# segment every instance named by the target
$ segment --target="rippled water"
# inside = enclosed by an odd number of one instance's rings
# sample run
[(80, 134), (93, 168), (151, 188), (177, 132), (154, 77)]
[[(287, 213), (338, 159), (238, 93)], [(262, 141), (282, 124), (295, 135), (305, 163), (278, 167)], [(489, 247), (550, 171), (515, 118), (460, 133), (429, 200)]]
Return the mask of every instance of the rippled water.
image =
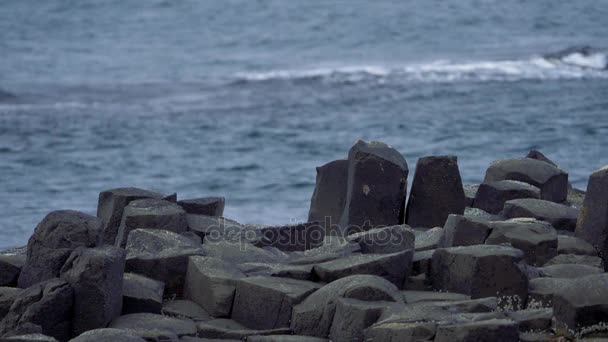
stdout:
[[(489, 163), (495, 159), (522, 156), (532, 147), (543, 151), (569, 173), (573, 184), (584, 189), (589, 172), (608, 163), (608, 73), (605, 69), (608, 3), (536, 1), (532, 3), (466, 0), (455, 3), (436, 1), (359, 1), (337, 2), (313, 1), (101, 1), (97, 2), (20, 0), (2, 5), (0, 20), (0, 248), (25, 243), (38, 221), (50, 210), (70, 208), (94, 213), (99, 190), (121, 186), (137, 186), (165, 192), (177, 191), (181, 198), (214, 195), (226, 196), (226, 216), (243, 222), (280, 223), (306, 219), (317, 166), (344, 156), (357, 138), (387, 141), (405, 155), (412, 173), (418, 156), (456, 153), (465, 182), (480, 182)], [(568, 53), (558, 57), (545, 55), (577, 44), (593, 46), (593, 54)]]

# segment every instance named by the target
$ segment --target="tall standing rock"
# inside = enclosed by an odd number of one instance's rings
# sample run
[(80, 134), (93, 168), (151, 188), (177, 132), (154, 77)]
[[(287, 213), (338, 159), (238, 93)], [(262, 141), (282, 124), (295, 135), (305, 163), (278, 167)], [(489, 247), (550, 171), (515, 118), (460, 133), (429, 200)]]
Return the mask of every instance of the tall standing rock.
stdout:
[(608, 175), (608, 165), (592, 173), (588, 181), (587, 192), (584, 199), (583, 206), (580, 210), (576, 227), (576, 236), (581, 238), (592, 244), (599, 252), (604, 261), (605, 266), (608, 271)]
[(74, 251), (61, 269), (61, 278), (67, 281), (74, 290), (74, 309), (72, 323), (72, 336), (77, 336), (86, 331), (99, 328), (104, 328), (114, 319), (121, 315), (123, 296), (123, 277), (126, 253), (123, 249), (109, 246), (94, 248), (79, 248)]
[(408, 170), (407, 162), (397, 150), (380, 142), (365, 142), (359, 139), (349, 151), (348, 166), (347, 195), (340, 223), (342, 229), (351, 228), (357, 231), (367, 230), (381, 226), (390, 226), (400, 224), (400, 216), (404, 210), (403, 206), (406, 193)]
[(453, 156), (431, 156), (421, 158), (418, 160), (407, 207), (406, 223), (413, 227), (424, 227), (429, 228), (438, 227), (442, 227), (450, 214), (464, 214), (465, 204), (465, 196), (457, 161), (457, 157)]
[(94, 247), (100, 244), (103, 234), (103, 225), (101, 219), (76, 211), (65, 210), (51, 212), (39, 223), (28, 243), (26, 262), (19, 277), (18, 284), (20, 288), (26, 288), (38, 282), (58, 277), (62, 266), (74, 250), (79, 247)]
[(98, 201), (97, 216), (103, 220), (104, 224), (104, 243), (112, 245), (114, 244), (122, 218), (124, 209), (131, 201), (139, 199), (150, 198), (162, 199), (166, 198), (163, 194), (137, 188), (116, 188), (100, 192)]
[(489, 167), (486, 172), (484, 183), (505, 180), (512, 180), (524, 182), (540, 188), (541, 194), (541, 199), (559, 203), (565, 201), (567, 197), (568, 187), (568, 174), (562, 170), (546, 162), (540, 160), (529, 158), (515, 159), (494, 161)]
[(348, 172), (348, 160), (335, 160), (317, 168), (316, 185), (311, 200), (308, 222), (318, 222), (325, 227), (326, 231), (331, 231), (331, 226), (339, 224), (343, 212), (346, 199)]

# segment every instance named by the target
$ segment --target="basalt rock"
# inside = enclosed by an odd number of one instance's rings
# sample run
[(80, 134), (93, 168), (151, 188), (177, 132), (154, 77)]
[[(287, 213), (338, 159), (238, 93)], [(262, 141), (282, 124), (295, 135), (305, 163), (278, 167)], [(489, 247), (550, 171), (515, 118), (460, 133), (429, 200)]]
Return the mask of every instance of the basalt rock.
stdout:
[(110, 323), (109, 327), (111, 328), (124, 330), (142, 337), (148, 340), (160, 337), (175, 336), (179, 337), (186, 336), (196, 336), (197, 330), (195, 323), (187, 319), (180, 319), (147, 313), (139, 313), (121, 316)]
[(332, 232), (338, 233), (338, 226), (345, 206), (347, 191), (348, 170), (349, 160), (336, 160), (316, 168), (316, 182), (315, 189), (312, 196), (308, 218), (308, 222), (319, 222), (325, 229), (328, 234)]
[(598, 252), (592, 244), (580, 238), (574, 237), (575, 236), (558, 235), (558, 254), (572, 254), (581, 255), (598, 256)]
[(528, 154), (527, 153), (526, 158), (529, 158), (539, 160), (550, 164), (556, 167), (557, 167), (557, 164), (552, 161), (548, 158), (541, 152), (537, 150), (530, 150)]
[(354, 234), (348, 236), (348, 240), (358, 243), (361, 248), (361, 252), (365, 254), (386, 254), (395, 253), (411, 249), (413, 250), (415, 246), (415, 233), (408, 225), (398, 225), (389, 227), (372, 229), (368, 231)]
[(444, 239), (445, 230), (440, 227), (436, 227), (431, 229), (414, 229), (415, 237), (415, 251), (423, 251), (435, 249), (439, 247)]
[(21, 270), (25, 263), (26, 259), (26, 254), (0, 254), (0, 286), (16, 286), (18, 281)]
[(493, 319), (487, 320), (441, 325), (438, 326), (434, 342), (444, 342), (461, 341), (465, 342), (482, 341), (509, 342), (514, 342), (519, 341), (519, 332), (517, 323), (509, 319)]
[(294, 251), (303, 251), (308, 250), (317, 246), (322, 242), (325, 236), (325, 227), (317, 222), (308, 222), (299, 224), (280, 226), (265, 226), (257, 229), (257, 233), (259, 237), (253, 244), (258, 247), (265, 247), (269, 246), (277, 248), (280, 250), (289, 252)]
[(407, 163), (401, 154), (393, 148), (379, 142), (365, 142), (359, 139), (349, 151), (347, 190), (343, 213), (339, 224), (344, 229), (353, 226), (357, 229), (367, 230), (381, 226), (388, 226), (400, 224), (400, 219), (405, 201), (408, 171)]
[(145, 342), (146, 340), (134, 333), (127, 331), (118, 329), (106, 328), (102, 328), (88, 331), (69, 341), (72, 342)]
[(18, 283), (20, 288), (26, 288), (38, 282), (58, 277), (61, 268), (72, 252), (79, 247), (94, 247), (102, 243), (103, 225), (100, 219), (80, 212), (67, 210), (65, 211), (55, 211), (48, 214), (38, 225), (28, 243), (27, 252), (27, 258), (19, 277)]
[(380, 301), (374, 302), (370, 302), (349, 298), (338, 298), (336, 306), (336, 310), (330, 331), (330, 340), (333, 342), (340, 342), (363, 341), (364, 335), (363, 331), (376, 322), (386, 308), (403, 305), (392, 302), (384, 302)]
[(109, 246), (94, 248), (79, 248), (74, 251), (63, 266), (60, 273), (61, 278), (68, 282), (74, 290), (74, 300), (72, 324), (72, 336), (77, 336), (86, 331), (99, 328), (103, 328), (116, 317), (120, 316), (122, 310), (123, 290), (122, 285), (125, 261), (125, 250)]
[(556, 167), (543, 161), (528, 158), (515, 159), (494, 161), (487, 170), (485, 176), (484, 183), (505, 180), (512, 180), (524, 182), (533, 185), (540, 189), (542, 199), (554, 202), (560, 203), (566, 200), (568, 189), (568, 174)]
[(562, 264), (574, 264), (585, 265), (601, 269), (605, 269), (604, 268), (603, 260), (599, 257), (587, 255), (565, 254), (559, 254), (545, 263), (544, 266), (548, 266)]
[(188, 224), (186, 218), (186, 212), (178, 205), (168, 201), (157, 199), (141, 199), (130, 202), (124, 209), (123, 216), (117, 234), (115, 245), (119, 247), (125, 247), (129, 233), (133, 230), (138, 228), (147, 229), (160, 229), (170, 231), (177, 233), (182, 233), (188, 231)]
[(465, 246), (483, 244), (490, 233), (492, 229), (487, 222), (471, 219), (461, 215), (450, 214), (444, 226), (444, 234), (440, 243), (441, 247), (448, 247)]
[(167, 198), (163, 195), (158, 193), (137, 188), (116, 188), (100, 192), (98, 201), (97, 216), (103, 220), (104, 224), (104, 244), (114, 244), (122, 218), (124, 209), (131, 201), (139, 199), (149, 198), (162, 199)]
[(187, 214), (186, 218), (187, 220), (189, 230), (199, 236), (203, 240), (217, 241), (226, 237), (229, 236), (240, 238), (245, 228), (244, 226), (237, 222), (223, 217), (219, 217), (203, 215)]
[(527, 309), (549, 308), (553, 308), (553, 300), (554, 294), (561, 290), (573, 281), (572, 279), (562, 278), (552, 278), (543, 277), (539, 278), (530, 279), (529, 286), (529, 294), (527, 304)]
[(224, 216), (223, 215), (225, 204), (225, 197), (206, 197), (204, 198), (190, 199), (178, 201), (177, 204), (181, 206), (188, 214), (204, 215), (218, 217)]
[(200, 322), (197, 326), (198, 330), (198, 336), (209, 339), (212, 341), (222, 340), (249, 340), (250, 335), (251, 336), (281, 335), (290, 334), (289, 328), (283, 328), (264, 330), (249, 329), (236, 321), (228, 319), (216, 319), (204, 322)]
[(524, 217), (533, 218), (550, 223), (555, 229), (573, 231), (575, 230), (579, 210), (568, 206), (548, 201), (536, 199), (516, 199), (507, 201), (501, 214), (506, 218), (515, 218)]
[(540, 189), (527, 183), (511, 180), (503, 180), (480, 184), (475, 200), (474, 207), (481, 209), (492, 214), (497, 214), (503, 209), (505, 202), (515, 199), (528, 198), (540, 199)]
[(558, 243), (556, 230), (550, 224), (532, 219), (514, 219), (512, 220), (489, 223), (493, 230), (484, 243), (489, 244), (498, 245), (507, 243), (523, 251), (525, 255), (525, 260), (532, 265), (542, 265), (550, 259), (557, 255), (557, 247)]
[(480, 184), (466, 184), (462, 186), (465, 194), (465, 206), (468, 207), (473, 207), (474, 205), (474, 201), (477, 195), (478, 190), (480, 186)]
[(132, 273), (125, 273), (123, 277), (123, 298), (122, 315), (125, 315), (135, 313), (147, 313), (160, 314), (163, 305), (164, 283), (139, 275)]
[(551, 265), (539, 268), (541, 278), (542, 277), (561, 278), (574, 279), (590, 275), (598, 274), (603, 273), (603, 269), (586, 265), (578, 264), (557, 264), (555, 265)]
[(23, 290), (18, 288), (6, 287), (0, 287), (0, 322), (4, 318), (9, 311), (11, 306)]
[(465, 196), (456, 157), (454, 156), (432, 156), (421, 158), (418, 160), (407, 207), (406, 218), (406, 223), (414, 228), (421, 227), (429, 228), (438, 227), (442, 227), (450, 214), (463, 214), (465, 207)]
[(126, 248), (127, 254), (125, 271), (142, 275), (165, 283), (165, 293), (167, 296), (176, 295), (181, 295), (183, 289), (188, 263), (188, 258), (193, 255), (204, 255), (202, 247), (189, 239), (173, 232), (155, 229), (151, 230), (141, 229), (136, 229), (131, 232), (129, 236)]
[(553, 310), (549, 308), (543, 308), (539, 309), (529, 309), (514, 311), (510, 311), (506, 312), (506, 315), (518, 323), (519, 329), (521, 331), (545, 331), (550, 329), (551, 325), (551, 320), (553, 316)]
[(162, 311), (162, 315), (171, 317), (180, 318), (187, 318), (192, 320), (196, 322), (207, 321), (212, 319), (210, 315), (199, 305), (194, 302), (187, 300), (168, 300), (163, 304)]
[(581, 238), (592, 244), (599, 252), (605, 263), (605, 267), (608, 267), (606, 262), (608, 257), (608, 165), (592, 173), (588, 181), (587, 192), (581, 209), (576, 228), (576, 236)]

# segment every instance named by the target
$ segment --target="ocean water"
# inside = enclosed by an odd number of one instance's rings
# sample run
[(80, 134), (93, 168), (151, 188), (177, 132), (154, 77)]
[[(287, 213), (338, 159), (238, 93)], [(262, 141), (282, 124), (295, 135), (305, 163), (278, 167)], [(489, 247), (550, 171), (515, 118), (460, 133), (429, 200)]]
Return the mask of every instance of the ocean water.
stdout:
[[(112, 187), (135, 186), (165, 192), (177, 192), (180, 198), (218, 195), (226, 197), (226, 216), (239, 221), (270, 224), (305, 220), (315, 180), (315, 167), (345, 156), (357, 138), (383, 141), (397, 148), (407, 159), (412, 174), (418, 157), (437, 154), (457, 154), (464, 182), (480, 182), (492, 160), (524, 156), (529, 149), (540, 149), (569, 173), (574, 186), (585, 189), (588, 174), (608, 162), (608, 73), (605, 68), (608, 48), (608, 1), (517, 1), (467, 0), (448, 2), (435, 0), (401, 1), (282, 1), (223, 0), (211, 1), (144, 1), (14, 0), (0, 4), (0, 248), (25, 244), (38, 222), (52, 209), (76, 209), (94, 214), (99, 191)], [(575, 49), (562, 55), (542, 56), (582, 44), (593, 48), (590, 54)]]

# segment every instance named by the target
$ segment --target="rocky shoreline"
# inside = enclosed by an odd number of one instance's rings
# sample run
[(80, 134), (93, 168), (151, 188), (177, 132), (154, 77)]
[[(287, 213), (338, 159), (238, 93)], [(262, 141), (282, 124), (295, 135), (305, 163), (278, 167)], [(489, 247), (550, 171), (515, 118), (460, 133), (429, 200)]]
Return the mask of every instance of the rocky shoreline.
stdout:
[(167, 195), (136, 188), (119, 188), (100, 192), (96, 216), (70, 210), (50, 212), (37, 226), (26, 247), (0, 252), (0, 341), (182, 341), (186, 342), (223, 340), (282, 341), (608, 341), (608, 276), (604, 259), (608, 252), (608, 166), (591, 174), (586, 192), (570, 187), (567, 173), (537, 150), (523, 158), (497, 161), (488, 166), (483, 184), (463, 186), (455, 156), (431, 156), (418, 159), (408, 192), (409, 167), (401, 153), (383, 143), (356, 141), (345, 160), (333, 161), (317, 168), (317, 180), (307, 223), (282, 226), (242, 224), (223, 217), (224, 199), (220, 197), (179, 200), (176, 194)]

